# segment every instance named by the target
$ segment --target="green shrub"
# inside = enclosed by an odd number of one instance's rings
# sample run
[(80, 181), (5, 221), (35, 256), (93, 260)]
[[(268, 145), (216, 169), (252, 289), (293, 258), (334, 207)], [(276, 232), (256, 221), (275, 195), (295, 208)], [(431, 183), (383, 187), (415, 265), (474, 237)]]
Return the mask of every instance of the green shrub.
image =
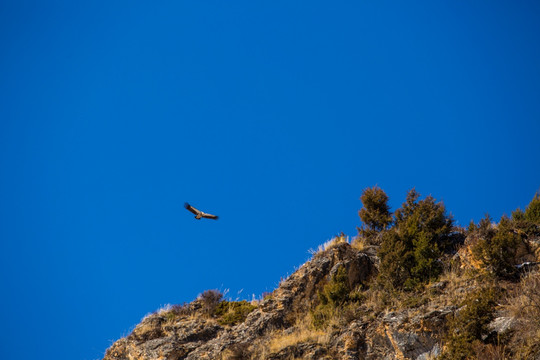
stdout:
[(218, 305), (216, 309), (215, 314), (218, 318), (218, 322), (222, 325), (234, 326), (235, 325), (243, 322), (246, 318), (248, 314), (257, 307), (244, 300), (241, 301), (237, 301), (231, 302), (227, 301), (223, 301)]
[(311, 323), (315, 329), (322, 329), (327, 327), (330, 321), (336, 314), (337, 310), (333, 307), (328, 304), (324, 304), (320, 303), (315, 309), (310, 312)]
[(377, 281), (385, 287), (397, 288), (401, 288), (410, 277), (410, 270), (414, 265), (414, 257), (412, 244), (406, 242), (406, 239), (400, 236), (395, 228), (383, 234), (381, 246), (378, 251), (378, 255), (381, 260)]
[(510, 278), (516, 274), (515, 261), (516, 250), (520, 240), (520, 236), (514, 232), (512, 221), (508, 217), (503, 216), (496, 229), (492, 226), (490, 217), (487, 215), (482, 219), (476, 232), (476, 239), (471, 247), (471, 251), (474, 258), (482, 263), (482, 264), (488, 271), (501, 278)]
[(519, 209), (514, 210), (511, 215), (511, 219), (515, 222), (520, 222), (526, 220), (525, 215), (525, 214), (522, 210), (518, 208)]
[(361, 290), (361, 286), (351, 289), (346, 267), (341, 265), (333, 275), (330, 281), (323, 285), (322, 289), (318, 292), (319, 304), (310, 313), (313, 326), (318, 329), (326, 327), (331, 319), (342, 315), (344, 309), (349, 309), (349, 305), (354, 306), (354, 303), (358, 303), (365, 300), (365, 296)]
[(495, 318), (495, 308), (497, 301), (501, 296), (501, 292), (498, 288), (492, 287), (487, 287), (470, 294), (461, 305), (460, 311), (455, 314), (448, 317), (448, 329), (445, 341), (446, 345), (445, 350), (439, 359), (450, 360), (469, 359), (474, 357), (476, 350), (483, 344), (493, 343), (495, 340), (490, 335), (490, 331), (487, 325)]
[(351, 290), (349, 286), (349, 282), (347, 272), (345, 266), (340, 266), (337, 271), (332, 277), (331, 281), (324, 285), (322, 290), (318, 292), (319, 299), (321, 304), (326, 305), (328, 304), (334, 307), (338, 306), (342, 304), (348, 300), (348, 297)]

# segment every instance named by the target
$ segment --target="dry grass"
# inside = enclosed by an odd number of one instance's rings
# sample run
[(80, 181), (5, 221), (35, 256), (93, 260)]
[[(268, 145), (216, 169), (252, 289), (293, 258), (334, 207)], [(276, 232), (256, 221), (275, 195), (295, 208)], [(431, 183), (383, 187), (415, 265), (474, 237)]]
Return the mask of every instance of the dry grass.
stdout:
[(325, 251), (334, 246), (338, 244), (345, 243), (349, 243), (349, 237), (342, 234), (340, 235), (335, 237), (318, 246), (317, 250), (310, 249), (309, 251), (312, 255)]
[(366, 241), (366, 239), (361, 237), (357, 237), (351, 242), (351, 246), (355, 249), (359, 251), (363, 251), (369, 246), (370, 246)]
[[(273, 329), (266, 333), (264, 337), (257, 339), (248, 346), (247, 351), (238, 351), (238, 349), (233, 349), (222, 356), (223, 360), (241, 359), (246, 360), (258, 360), (268, 358), (270, 355), (278, 353), (288, 347), (292, 347), (303, 344), (317, 344), (324, 345), (328, 344), (330, 337), (329, 333), (322, 330), (315, 329), (311, 324), (310, 318), (303, 314), (295, 313), (296, 319), (292, 322), (296, 325), (286, 329)], [(237, 353), (242, 353), (243, 357), (237, 357)]]
[(461, 304), (469, 292), (475, 289), (477, 284), (477, 279), (480, 275), (475, 275), (456, 267), (449, 269), (442, 274), (439, 281), (445, 283), (444, 292), (444, 296), (440, 297), (438, 300), (440, 306), (448, 306)]
[(305, 343), (313, 343), (326, 344), (329, 340), (329, 334), (322, 330), (316, 330), (310, 325), (308, 321), (303, 321), (296, 324), (295, 328), (285, 330), (281, 330), (271, 334), (270, 339), (266, 345), (267, 353), (276, 353), (287, 347)]
[(472, 346), (474, 354), (474, 360), (509, 360), (511, 359), (508, 355), (506, 350), (504, 346), (495, 345), (491, 344), (482, 344), (481, 342), (475, 341)]
[(372, 315), (376, 316), (377, 315), (387, 308), (396, 308), (398, 304), (396, 297), (390, 297), (386, 291), (377, 288), (372, 285), (365, 293), (366, 299), (363, 303)]
[(537, 272), (527, 274), (523, 277), (518, 288), (508, 297), (508, 309), (515, 318), (522, 319), (535, 319), (540, 323), (540, 274)]
[(516, 350), (515, 355), (515, 359), (522, 359), (537, 358), (540, 354), (540, 272), (532, 272), (525, 275), (518, 286), (510, 293), (506, 300), (505, 309), (507, 314), (517, 321), (517, 330), (511, 340)]
[(240, 344), (235, 344), (230, 348), (225, 350), (221, 355), (220, 360), (246, 360), (257, 359), (257, 357), (254, 357), (251, 351), (251, 346), (245, 342)]

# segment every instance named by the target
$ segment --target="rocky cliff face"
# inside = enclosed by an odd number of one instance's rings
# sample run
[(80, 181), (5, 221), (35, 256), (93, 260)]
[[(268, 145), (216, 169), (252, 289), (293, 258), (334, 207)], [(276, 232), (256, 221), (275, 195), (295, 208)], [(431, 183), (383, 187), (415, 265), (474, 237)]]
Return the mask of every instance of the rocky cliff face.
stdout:
[[(373, 253), (355, 248), (346, 242), (337, 241), (326, 249), (319, 252), (281, 284), (275, 291), (255, 306), (247, 316), (238, 322), (224, 323), (212, 311), (208, 311), (203, 299), (199, 299), (185, 306), (162, 310), (145, 318), (128, 336), (117, 341), (107, 350), (104, 360), (163, 359), (169, 360), (190, 359), (270, 359), (274, 360), (305, 359), (432, 359), (441, 353), (447, 317), (456, 312), (461, 299), (478, 285), (474, 279), (444, 277), (438, 282), (427, 286), (425, 292), (386, 298), (380, 293), (373, 291), (363, 291), (377, 272), (377, 259)], [(339, 287), (335, 284), (338, 272), (345, 283), (337, 284), (355, 293), (337, 306), (322, 306), (321, 293), (338, 294)], [(494, 332), (506, 333), (512, 325), (500, 315), (491, 325)], [(318, 323), (313, 319), (324, 319)]]

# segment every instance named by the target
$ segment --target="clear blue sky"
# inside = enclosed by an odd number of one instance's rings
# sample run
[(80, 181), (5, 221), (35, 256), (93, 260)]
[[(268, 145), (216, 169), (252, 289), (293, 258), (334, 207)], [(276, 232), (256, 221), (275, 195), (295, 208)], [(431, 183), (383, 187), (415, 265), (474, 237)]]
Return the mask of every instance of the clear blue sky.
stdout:
[[(442, 200), (460, 225), (479, 220), (488, 211), (497, 221), (502, 214), (527, 205), (540, 186), (540, 7), (539, 1), (225, 1), (1, 1), (0, 5), (0, 286), (0, 359), (99, 359), (112, 341), (128, 334), (144, 315), (164, 305), (192, 301), (203, 289), (230, 289), (228, 296), (246, 298), (274, 289), (280, 280), (309, 258), (308, 251), (341, 232), (355, 236), (362, 189), (377, 184), (387, 192), (394, 210), (401, 205), (409, 188)], [(219, 221), (197, 221), (182, 206), (184, 201), (221, 216)]]

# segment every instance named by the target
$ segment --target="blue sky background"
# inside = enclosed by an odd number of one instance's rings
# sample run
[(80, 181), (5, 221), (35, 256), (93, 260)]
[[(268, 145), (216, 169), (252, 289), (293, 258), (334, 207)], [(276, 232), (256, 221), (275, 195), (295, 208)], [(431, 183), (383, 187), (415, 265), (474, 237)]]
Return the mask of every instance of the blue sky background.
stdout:
[[(92, 1), (1, 1), (0, 6), (0, 287), (0, 359), (100, 359), (111, 342), (126, 334), (147, 314), (166, 304), (188, 302), (206, 289), (228, 289), (231, 298), (247, 298), (275, 288), (280, 280), (309, 258), (308, 252), (340, 232), (355, 236), (362, 189), (378, 184), (388, 193), (393, 210), (399, 207), (411, 187), (442, 200), (461, 226), (480, 219), (488, 211), (497, 221), (502, 214), (527, 205), (540, 186), (540, 2), (534, 1), (332, 1)], [(182, 206), (185, 201), (221, 217), (219, 221), (196, 221)]]

